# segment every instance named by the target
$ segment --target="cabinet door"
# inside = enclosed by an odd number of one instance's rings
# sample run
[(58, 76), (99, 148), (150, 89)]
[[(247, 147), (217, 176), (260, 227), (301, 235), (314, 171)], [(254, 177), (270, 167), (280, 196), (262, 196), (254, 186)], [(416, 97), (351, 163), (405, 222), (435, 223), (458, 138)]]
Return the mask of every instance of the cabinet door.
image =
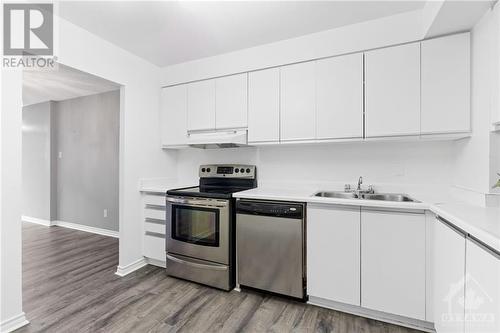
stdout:
[(160, 115), (161, 129), (161, 142), (163, 146), (174, 146), (185, 145), (187, 142), (187, 104), (186, 85), (180, 85), (162, 89), (162, 94)]
[(470, 130), (470, 33), (465, 33), (425, 41), (421, 42), (421, 64), (422, 96), (421, 129), (422, 133), (433, 133), (466, 132)]
[(253, 143), (258, 142), (279, 142), (280, 120), (280, 81), (280, 68), (273, 68), (265, 70), (248, 73), (248, 141)]
[(361, 306), (372, 309), (417, 319), (425, 320), (425, 220), (424, 214), (369, 210), (362, 208), (361, 219)]
[(351, 54), (353, 55), (341, 56), (317, 61), (316, 66), (316, 77), (317, 137), (319, 139), (352, 138), (363, 138), (363, 54)]
[(404, 135), (420, 135), (420, 43), (411, 44), (381, 49), (365, 53), (365, 125), (367, 137), (397, 136)]
[(216, 79), (216, 129), (241, 128), (247, 128), (247, 73), (243, 74), (233, 75)]
[(304, 63), (281, 67), (281, 140), (307, 140), (314, 139), (316, 130), (315, 93), (315, 62), (306, 62)]
[(500, 255), (492, 252), (480, 246), (471, 240), (467, 240), (466, 251), (466, 267), (465, 290), (465, 312), (466, 316), (465, 327), (465, 332), (469, 333), (500, 332)]
[[(453, 316), (463, 316), (464, 311), (462, 306), (457, 302), (450, 299), (450, 293), (455, 285), (460, 283), (464, 279), (465, 265), (465, 236), (439, 220), (435, 219), (432, 230), (433, 252), (433, 293), (434, 319), (436, 331), (440, 333), (444, 332), (455, 333), (464, 332), (463, 322), (452, 320)], [(461, 288), (460, 295), (455, 295), (455, 297), (463, 297), (464, 288)]]
[(309, 296), (317, 297), (358, 306), (360, 305), (360, 207), (326, 206), (320, 206), (308, 205), (307, 213), (308, 217), (307, 234), (307, 279)]
[(188, 84), (187, 89), (188, 98), (187, 107), (188, 113), (187, 120), (187, 125), (188, 131), (203, 130), (208, 130), (215, 129), (215, 122), (216, 118), (215, 111), (215, 80), (207, 80)]

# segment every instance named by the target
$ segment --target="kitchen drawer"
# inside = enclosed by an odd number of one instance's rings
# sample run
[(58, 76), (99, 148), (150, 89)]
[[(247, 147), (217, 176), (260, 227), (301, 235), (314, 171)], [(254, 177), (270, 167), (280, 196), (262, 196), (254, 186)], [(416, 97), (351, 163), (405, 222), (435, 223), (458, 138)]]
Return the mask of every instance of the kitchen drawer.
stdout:
[(166, 206), (166, 198), (164, 194), (160, 195), (145, 195), (144, 198), (144, 203), (145, 205), (149, 205)]
[(166, 233), (166, 229), (165, 222), (159, 223), (154, 222), (154, 223), (146, 221), (144, 223), (144, 228), (145, 232), (152, 232), (161, 234), (165, 234)]
[(166, 218), (166, 214), (165, 207), (153, 206), (148, 206), (144, 211), (144, 218), (146, 219), (150, 218), (158, 220), (163, 220), (164, 222)]
[(165, 238), (164, 234), (152, 233), (148, 232), (144, 234), (143, 245), (143, 255), (148, 258), (155, 259), (161, 261), (166, 261)]

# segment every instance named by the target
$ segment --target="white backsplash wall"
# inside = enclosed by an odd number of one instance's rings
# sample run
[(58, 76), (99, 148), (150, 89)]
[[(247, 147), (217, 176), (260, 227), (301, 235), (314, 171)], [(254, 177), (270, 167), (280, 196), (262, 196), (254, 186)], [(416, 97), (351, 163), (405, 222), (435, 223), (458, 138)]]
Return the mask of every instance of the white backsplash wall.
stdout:
[(447, 188), (452, 184), (453, 164), (453, 142), (389, 142), (367, 142), (324, 144), (293, 146), (286, 145), (274, 146), (264, 146), (257, 148), (247, 148), (208, 150), (198, 150), (192, 149), (179, 151), (178, 158), (178, 180), (196, 183), (198, 178), (198, 165), (208, 163), (246, 163), (258, 165), (258, 180), (261, 185), (278, 182), (294, 183), (307, 182), (331, 183), (338, 182), (346, 182), (355, 183), (359, 176), (363, 176), (365, 184), (376, 184), (427, 186), (431, 189), (437, 187)]

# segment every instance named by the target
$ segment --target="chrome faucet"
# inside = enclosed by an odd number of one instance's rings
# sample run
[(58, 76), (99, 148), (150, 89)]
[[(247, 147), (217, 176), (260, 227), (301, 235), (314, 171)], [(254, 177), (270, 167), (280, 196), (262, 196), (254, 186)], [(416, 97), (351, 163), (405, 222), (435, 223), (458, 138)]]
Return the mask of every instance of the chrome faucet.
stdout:
[(361, 175), (358, 180), (357, 191), (361, 191), (361, 184), (363, 183), (363, 179)]

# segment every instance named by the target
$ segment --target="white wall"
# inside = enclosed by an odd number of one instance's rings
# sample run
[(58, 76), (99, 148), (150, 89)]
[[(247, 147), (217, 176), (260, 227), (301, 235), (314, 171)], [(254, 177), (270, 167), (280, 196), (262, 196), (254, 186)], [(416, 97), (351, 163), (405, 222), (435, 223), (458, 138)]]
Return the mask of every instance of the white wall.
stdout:
[[(140, 197), (138, 189), (139, 179), (159, 177), (170, 174), (175, 168), (175, 154), (160, 150), (160, 140), (158, 118), (160, 93), (159, 86), (159, 69), (143, 60), (64, 20), (56, 18), (55, 23), (58, 28), (58, 61), (63, 64), (117, 83), (122, 85), (120, 120), (120, 241), (119, 269), (142, 259), (142, 231)], [(1, 148), (2, 164), (1, 177), (2, 191), (0, 212), (2, 229), (1, 240), (1, 304), (0, 323), (22, 312), (21, 281), (21, 156), (21, 129), (22, 83), (21, 72), (2, 73), (2, 115)]]
[(23, 215), (34, 218), (50, 221), (52, 220), (51, 203), (51, 127), (51, 102), (44, 102), (23, 107), (22, 114), (23, 125), (22, 132), (22, 163), (23, 201)]
[(452, 182), (451, 174), (453, 167), (453, 142), (359, 142), (357, 143), (330, 144), (295, 146), (284, 145), (280, 146), (264, 146), (256, 148), (207, 150), (185, 150), (178, 153), (178, 171), (179, 177), (182, 181), (196, 183), (198, 166), (205, 163), (245, 163), (256, 164), (258, 168), (258, 180), (261, 185), (283, 182), (289, 183), (302, 183), (314, 182), (322, 186), (329, 186), (333, 183), (356, 183), (359, 176), (363, 176), (365, 184), (372, 184), (384, 187), (392, 186), (417, 187), (425, 186), (441, 190), (450, 186)]
[(211, 57), (183, 63), (162, 68), (161, 82), (163, 86), (179, 83), (264, 68), (302, 61), (354, 52), (414, 41), (421, 39), (423, 35), (422, 22), (422, 10), (417, 10), (392, 16), (347, 26), (290, 39)]
[(489, 10), (472, 30), (471, 40), (471, 114), (472, 134), (471, 138), (458, 141), (455, 146), (455, 169), (454, 184), (459, 188), (476, 194), (478, 204), (484, 203), (484, 194), (490, 192), (491, 185), (490, 156), (490, 136), (492, 107), (497, 99), (499, 92), (494, 89), (498, 73), (498, 59), (495, 55), (498, 43), (499, 34), (496, 28), (500, 7), (497, 3), (494, 12)]
[(21, 130), (22, 122), (22, 73), (13, 71), (2, 71), (1, 80), (0, 149), (0, 258), (0, 332), (9, 324), (13, 326), (23, 323), (25, 319), (22, 310), (22, 271), (21, 264), (22, 260), (21, 243), (21, 225), (20, 220), (22, 208), (22, 162), (22, 145), (22, 134)]

